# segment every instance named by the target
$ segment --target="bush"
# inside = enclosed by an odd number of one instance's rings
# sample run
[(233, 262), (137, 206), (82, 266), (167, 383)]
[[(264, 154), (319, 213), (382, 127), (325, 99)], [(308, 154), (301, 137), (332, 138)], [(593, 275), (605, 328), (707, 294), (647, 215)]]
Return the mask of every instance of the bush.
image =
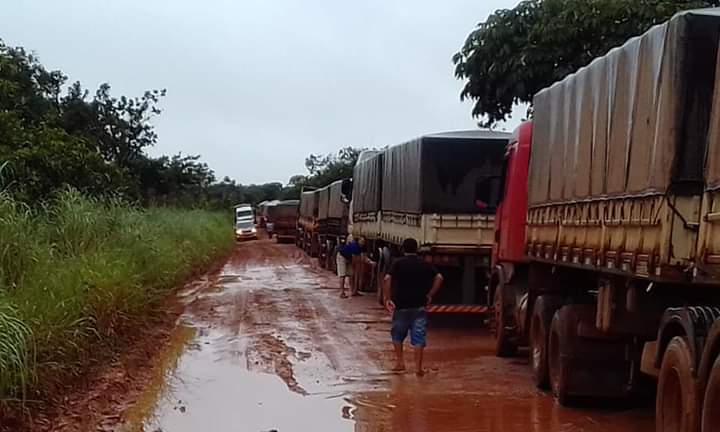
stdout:
[(140, 209), (119, 201), (88, 198), (76, 192), (65, 191), (47, 205), (32, 209), (19, 204), (6, 195), (0, 194), (0, 400), (23, 399), (28, 389), (41, 390), (45, 384), (43, 380), (80, 372), (82, 366), (90, 356), (90, 348), (101, 346), (112, 347), (118, 331), (142, 320), (180, 283), (198, 269), (202, 269), (213, 260), (229, 251), (233, 243), (232, 229), (225, 214), (198, 210)]

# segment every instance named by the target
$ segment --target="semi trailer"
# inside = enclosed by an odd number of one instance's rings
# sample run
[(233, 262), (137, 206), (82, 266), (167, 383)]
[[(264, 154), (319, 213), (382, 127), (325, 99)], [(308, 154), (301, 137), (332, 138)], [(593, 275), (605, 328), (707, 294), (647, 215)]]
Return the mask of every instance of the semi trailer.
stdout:
[(401, 243), (407, 238), (414, 238), (420, 246), (420, 254), (442, 272), (445, 279), (445, 285), (428, 311), (433, 312), (483, 313), (487, 311), (487, 292), (494, 235), (495, 207), (501, 195), (503, 155), (510, 133), (477, 130), (449, 132), (425, 135), (382, 151), (363, 155), (356, 167), (353, 181), (352, 208), (353, 216), (352, 235), (366, 237), (370, 250), (374, 251), (379, 240), (389, 243), (394, 254), (399, 256)]
[(297, 223), (299, 212), (299, 200), (281, 200), (268, 203), (265, 208), (265, 214), (268, 230), (268, 234), (275, 237), (278, 243), (289, 241), (295, 241), (297, 233)]
[(549, 388), (561, 404), (570, 405), (586, 397), (625, 398), (644, 390), (649, 377), (657, 379), (656, 420), (657, 432), (706, 432), (720, 430), (720, 145), (720, 87), (717, 74), (720, 13), (718, 9), (684, 12), (615, 49), (534, 96), (534, 120), (517, 128), (506, 149), (505, 193), (497, 211), (491, 294), (493, 299), (492, 325), (497, 356), (513, 356), (520, 346), (529, 346), (532, 375), (537, 387)]
[(318, 225), (319, 201), (318, 190), (303, 190), (300, 197), (299, 214), (297, 222), (297, 235), (296, 239), (297, 245), (312, 257), (317, 257), (319, 253)]
[(319, 253), (318, 257), (320, 266), (335, 271), (336, 269), (336, 262), (334, 253), (337, 246), (346, 239), (348, 232), (349, 210), (349, 202), (346, 196), (343, 192), (343, 184), (347, 184), (350, 180), (338, 180), (323, 188), (319, 189), (318, 194), (319, 203), (318, 222), (318, 231)]

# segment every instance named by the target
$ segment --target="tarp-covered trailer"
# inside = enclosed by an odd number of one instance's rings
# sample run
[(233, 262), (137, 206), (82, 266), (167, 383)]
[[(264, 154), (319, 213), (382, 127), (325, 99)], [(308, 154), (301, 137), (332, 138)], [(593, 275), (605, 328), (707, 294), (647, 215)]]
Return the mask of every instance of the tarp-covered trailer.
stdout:
[(318, 227), (320, 247), (320, 251), (319, 258), (321, 266), (331, 269), (335, 269), (335, 259), (333, 253), (337, 245), (346, 238), (348, 234), (349, 204), (343, 194), (343, 183), (347, 180), (338, 180), (325, 187), (320, 190), (320, 208), (318, 220)]
[(353, 174), (353, 197), (350, 209), (352, 213), (352, 225), (351, 234), (355, 237), (365, 237), (370, 243), (380, 237), (380, 225), (382, 197), (382, 184), (384, 151), (363, 151), (359, 156)]
[(274, 234), (278, 243), (291, 240), (295, 240), (297, 233), (297, 222), (299, 214), (299, 200), (284, 200), (280, 201), (275, 201), (269, 206), (266, 209), (268, 224), (272, 224), (273, 230), (272, 234)]
[(425, 258), (442, 269), (447, 284), (437, 297), (437, 304), (431, 308), (430, 312), (484, 312), (487, 308), (486, 286), (494, 237), (494, 211), (502, 193), (503, 157), (510, 134), (502, 132), (474, 130), (424, 135), (411, 141), (387, 148), (383, 156), (380, 237), (398, 247), (406, 237), (416, 239)]
[(318, 256), (319, 250), (318, 235), (317, 235), (319, 207), (319, 195), (318, 190), (310, 190), (301, 192), (298, 225), (298, 232), (297, 243), (299, 247), (303, 249), (309, 254), (314, 257)]
[[(514, 167), (529, 166), (527, 186), (508, 184), (506, 202), (516, 193), (527, 193), (527, 216), (515, 224), (526, 224), (526, 241), (520, 254), (503, 243), (504, 231), (499, 237), (494, 316), (498, 355), (510, 354), (525, 341), (529, 342), (534, 377), (538, 386), (549, 384), (562, 404), (578, 397), (627, 397), (641, 380), (637, 370), (659, 377), (656, 423), (658, 431), (695, 430), (720, 430), (720, 229), (720, 91), (718, 67), (718, 43), (720, 36), (720, 9), (685, 12), (614, 49), (568, 77), (535, 95), (531, 138), (522, 131), (508, 148), (510, 176)], [(499, 220), (513, 220), (499, 211)]]

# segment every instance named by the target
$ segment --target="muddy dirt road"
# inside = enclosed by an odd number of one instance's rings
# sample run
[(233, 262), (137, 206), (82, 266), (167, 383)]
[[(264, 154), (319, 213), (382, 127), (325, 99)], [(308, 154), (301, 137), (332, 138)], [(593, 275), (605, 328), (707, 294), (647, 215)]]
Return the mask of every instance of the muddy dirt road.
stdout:
[(430, 322), (427, 363), (430, 372), (423, 378), (388, 373), (392, 360), (388, 335), (389, 317), (371, 297), (339, 300), (335, 277), (315, 266), (294, 247), (264, 240), (241, 244), (211, 285), (191, 284), (180, 294), (187, 308), (167, 350), (153, 362), (159, 365), (157, 377), (147, 382), (146, 390), (125, 416), (124, 431), (169, 432), (212, 431), (468, 431), (541, 432), (618, 431), (649, 432), (654, 430), (651, 409), (616, 410), (571, 410), (558, 407), (549, 396), (532, 388), (525, 359), (500, 360), (492, 355), (490, 338), (478, 323), (452, 321)]

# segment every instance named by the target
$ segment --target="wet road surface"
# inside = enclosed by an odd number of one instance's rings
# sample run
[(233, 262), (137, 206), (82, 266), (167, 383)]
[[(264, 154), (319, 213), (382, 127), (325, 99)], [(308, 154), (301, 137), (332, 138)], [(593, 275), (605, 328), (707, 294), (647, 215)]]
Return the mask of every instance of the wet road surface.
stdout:
[(245, 431), (430, 431), (567, 432), (618, 431), (649, 432), (654, 430), (652, 409), (568, 409), (557, 406), (548, 395), (533, 388), (525, 358), (499, 359), (492, 356), (492, 341), (480, 324), (466, 319), (430, 320), (426, 366), (430, 373), (419, 379), (413, 374), (391, 374), (392, 354), (389, 339), (389, 315), (378, 306), (373, 296), (339, 300), (336, 278), (317, 267), (295, 247), (263, 240), (241, 244), (212, 284), (190, 284), (180, 295), (187, 308), (167, 350), (154, 361), (159, 374), (147, 383), (146, 390), (125, 417), (129, 419), (121, 430), (136, 432)]

